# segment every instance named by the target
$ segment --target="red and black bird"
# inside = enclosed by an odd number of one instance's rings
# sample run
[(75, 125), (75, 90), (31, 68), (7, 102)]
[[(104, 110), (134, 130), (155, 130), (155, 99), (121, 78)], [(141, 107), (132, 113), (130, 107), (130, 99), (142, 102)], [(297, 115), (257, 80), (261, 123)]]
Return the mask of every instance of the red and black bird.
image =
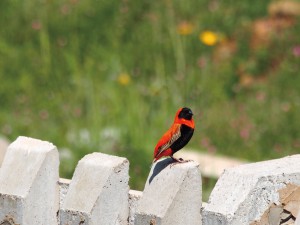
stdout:
[(192, 110), (186, 107), (179, 109), (176, 114), (174, 121), (172, 125), (169, 129), (161, 138), (158, 142), (155, 148), (154, 153), (154, 158), (153, 163), (162, 157), (166, 156), (170, 156), (174, 160), (178, 162), (186, 162), (181, 159), (174, 158), (173, 155), (175, 153), (185, 146), (189, 142), (193, 135), (195, 126), (194, 123)]

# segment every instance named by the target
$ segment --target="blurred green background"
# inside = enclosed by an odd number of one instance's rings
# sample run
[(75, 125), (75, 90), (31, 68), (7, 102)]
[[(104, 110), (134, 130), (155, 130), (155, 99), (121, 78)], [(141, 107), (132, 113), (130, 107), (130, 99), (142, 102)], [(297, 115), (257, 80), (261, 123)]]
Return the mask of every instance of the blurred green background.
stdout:
[(241, 1), (201, 0), (182, 1), (174, 0), (149, 1), (127, 0), (94, 1), (90, 0), (34, 0), (28, 1), (0, 0), (0, 76), (1, 80), (0, 97), (0, 133), (12, 141), (21, 135), (47, 140), (54, 143), (61, 153), (60, 177), (70, 178), (79, 159), (86, 154), (96, 151), (127, 157), (130, 161), (131, 188), (142, 190), (150, 168), (153, 150), (157, 141), (171, 124), (178, 108), (184, 106), (191, 107), (195, 115), (196, 129), (194, 136), (188, 146), (201, 151), (255, 161), (276, 158), (300, 152), (300, 1), (261, 1), (245, 0)]

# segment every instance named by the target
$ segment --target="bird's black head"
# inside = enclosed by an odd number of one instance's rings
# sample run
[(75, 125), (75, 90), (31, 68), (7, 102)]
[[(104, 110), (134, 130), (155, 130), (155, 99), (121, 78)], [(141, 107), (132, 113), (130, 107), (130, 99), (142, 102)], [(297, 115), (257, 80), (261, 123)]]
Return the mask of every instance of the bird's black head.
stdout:
[(193, 113), (191, 109), (186, 107), (185, 107), (183, 108), (182, 108), (178, 115), (179, 120), (181, 118), (183, 118), (187, 120), (191, 120), (193, 115)]

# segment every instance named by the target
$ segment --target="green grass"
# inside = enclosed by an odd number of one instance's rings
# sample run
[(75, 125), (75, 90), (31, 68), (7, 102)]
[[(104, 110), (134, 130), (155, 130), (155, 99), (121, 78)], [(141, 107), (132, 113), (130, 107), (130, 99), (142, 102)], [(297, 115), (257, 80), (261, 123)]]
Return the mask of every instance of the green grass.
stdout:
[[(79, 159), (90, 152), (99, 151), (126, 157), (130, 160), (131, 188), (141, 190), (149, 171), (154, 146), (161, 135), (170, 125), (177, 109), (182, 106), (190, 106), (195, 113), (196, 132), (189, 146), (201, 150), (255, 161), (275, 158), (297, 153), (300, 148), (300, 79), (299, 74), (300, 58), (293, 54), (293, 49), (299, 45), (300, 23), (297, 17), (293, 25), (268, 39), (267, 43), (258, 48), (251, 46), (253, 36), (252, 26), (254, 21), (268, 17), (267, 8), (270, 1), (245, 1), (237, 3), (233, 1), (156, 1), (149, 3), (142, 1), (81, 1), (77, 0), (59, 1), (26, 1), (21, 4), (17, 1), (1, 0), (0, 5), (0, 77), (2, 81), (0, 91), (0, 132), (12, 140), (21, 134), (53, 142), (63, 154), (61, 162), (61, 176), (70, 178)], [(223, 39), (234, 43), (236, 49), (227, 57), (223, 57), (219, 50), (222, 42), (210, 47), (199, 41), (199, 33), (209, 30), (221, 35)], [(177, 33), (177, 25), (184, 21), (193, 24), (193, 33), (184, 36)], [(254, 80), (250, 85), (242, 85), (240, 77), (246, 75)], [(127, 74), (130, 79), (128, 83), (119, 82), (121, 74)]]

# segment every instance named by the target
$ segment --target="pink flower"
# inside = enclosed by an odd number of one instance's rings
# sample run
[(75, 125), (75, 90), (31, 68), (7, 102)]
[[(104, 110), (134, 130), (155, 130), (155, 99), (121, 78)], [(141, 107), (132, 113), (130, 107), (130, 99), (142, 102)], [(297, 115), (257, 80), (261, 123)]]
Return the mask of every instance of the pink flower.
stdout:
[(36, 30), (40, 30), (42, 27), (42, 25), (40, 21), (33, 21), (31, 24), (32, 29)]
[(246, 128), (244, 128), (240, 130), (240, 136), (244, 141), (245, 139), (245, 141), (249, 139), (250, 135), (250, 129)]
[(201, 69), (206, 67), (207, 65), (207, 59), (203, 56), (202, 56), (198, 59), (197, 63), (199, 68)]
[(300, 45), (296, 45), (298, 46), (294, 46), (292, 50), (294, 56), (296, 57), (300, 57)]
[(68, 4), (64, 4), (60, 9), (60, 10), (63, 15), (67, 15), (71, 13), (70, 12), (71, 10), (69, 5)]
[(208, 147), (210, 146), (210, 139), (208, 137), (204, 137), (203, 139), (202, 137), (201, 144), (202, 146), (207, 148)]
[(259, 92), (257, 92), (256, 95), (256, 100), (259, 102), (265, 102), (266, 97), (266, 93), (261, 91)]
[(40, 111), (39, 114), (39, 115), (42, 120), (45, 120), (49, 118), (49, 114), (47, 110), (44, 109)]

